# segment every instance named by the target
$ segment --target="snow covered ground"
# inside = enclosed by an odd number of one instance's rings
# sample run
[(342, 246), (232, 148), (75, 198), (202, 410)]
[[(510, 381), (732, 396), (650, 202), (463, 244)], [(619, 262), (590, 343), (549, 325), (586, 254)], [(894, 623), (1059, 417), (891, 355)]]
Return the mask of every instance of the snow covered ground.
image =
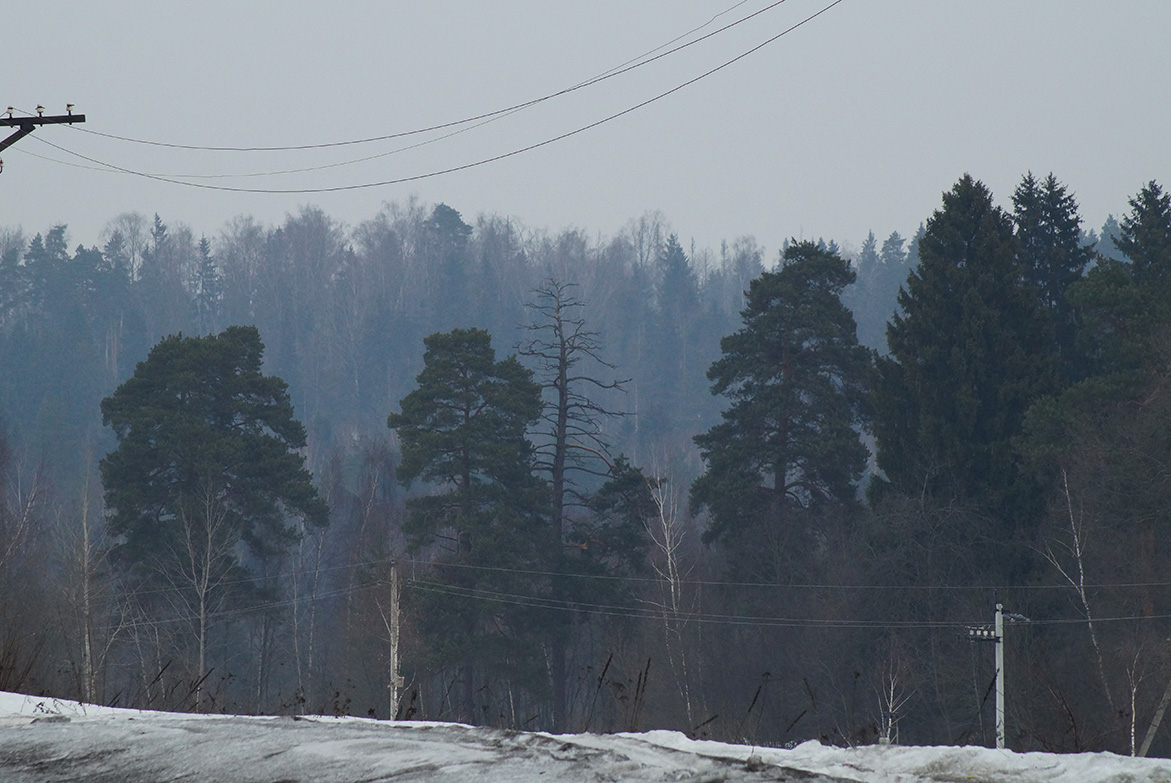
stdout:
[(1017, 783), (1171, 783), (1171, 760), (1135, 759), (1107, 754), (1020, 754), (983, 748), (876, 746), (842, 749), (810, 742), (785, 750), (690, 740), (676, 732), (603, 735), (552, 735), (423, 722), (385, 722), (355, 718), (201, 716), (103, 708), (66, 701), (0, 693), (0, 782), (84, 781), (95, 783), (136, 783), (182, 781), (249, 783), (421, 781), (474, 781), (478, 783), (531, 783), (551, 781), (809, 781), (865, 781), (869, 783), (914, 783), (971, 781)]

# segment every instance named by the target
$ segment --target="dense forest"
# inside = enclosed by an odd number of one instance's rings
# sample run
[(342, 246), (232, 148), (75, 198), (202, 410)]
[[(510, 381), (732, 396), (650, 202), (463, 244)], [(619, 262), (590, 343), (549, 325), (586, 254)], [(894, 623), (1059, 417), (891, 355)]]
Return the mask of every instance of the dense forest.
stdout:
[(850, 258), (831, 240), (792, 240), (772, 256), (747, 236), (713, 249), (687, 247), (661, 214), (647, 213), (610, 238), (571, 229), (552, 234), (487, 214), (470, 223), (452, 206), (397, 202), (353, 227), (309, 206), (272, 227), (241, 216), (209, 238), (163, 215), (120, 214), (95, 244), (74, 244), (66, 226), (0, 230), (0, 688), (128, 707), (275, 714), (318, 713), (460, 721), (514, 728), (605, 731), (671, 727), (699, 737), (777, 745), (815, 738), (834, 743), (993, 743), (993, 647), (970, 636), (1004, 604), (1008, 745), (1015, 749), (1171, 754), (1171, 726), (1160, 726), (1171, 695), (1171, 600), (1165, 575), (1171, 490), (1171, 196), (1151, 181), (1097, 231), (1084, 227), (1074, 195), (1056, 177), (1027, 175), (1001, 205), (981, 182), (965, 175), (908, 234), (870, 235)]

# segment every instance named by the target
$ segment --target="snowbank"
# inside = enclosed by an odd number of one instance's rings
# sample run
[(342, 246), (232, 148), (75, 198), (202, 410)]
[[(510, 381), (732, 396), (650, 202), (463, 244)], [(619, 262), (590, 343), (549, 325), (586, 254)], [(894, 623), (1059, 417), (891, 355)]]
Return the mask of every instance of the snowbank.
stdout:
[(210, 783), (275, 783), (289, 781), (344, 783), (392, 778), (397, 782), (474, 779), (478, 783), (548, 783), (552, 781), (754, 781), (788, 779), (882, 783), (931, 783), (973, 780), (988, 783), (1171, 783), (1171, 760), (1122, 757), (1107, 753), (1070, 754), (1020, 753), (977, 747), (873, 746), (840, 749), (809, 741), (790, 749), (761, 748), (690, 739), (677, 732), (554, 735), (426, 722), (389, 722), (358, 718), (295, 717), (289, 718), (178, 714), (100, 707), (72, 701), (0, 692), (0, 780), (11, 783), (71, 780), (110, 780), (133, 783), (189, 777)]

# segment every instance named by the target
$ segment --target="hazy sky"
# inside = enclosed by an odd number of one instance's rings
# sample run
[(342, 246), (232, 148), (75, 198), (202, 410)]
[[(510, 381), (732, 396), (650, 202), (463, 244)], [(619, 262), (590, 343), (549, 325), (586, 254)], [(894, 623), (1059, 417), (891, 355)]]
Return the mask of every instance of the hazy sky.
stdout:
[[(29, 234), (68, 222), (72, 243), (97, 244), (106, 223), (121, 212), (139, 211), (214, 237), (228, 218), (247, 213), (270, 225), (310, 203), (349, 226), (373, 217), (385, 201), (447, 202), (470, 222), (483, 211), (516, 217), (530, 228), (554, 231), (570, 226), (609, 236), (645, 211), (661, 210), (686, 245), (717, 248), (720, 241), (751, 233), (774, 254), (785, 237), (826, 237), (855, 248), (869, 231), (911, 233), (940, 204), (940, 195), (966, 171), (987, 183), (1003, 206), (1025, 171), (1053, 172), (1075, 192), (1088, 226), (1096, 228), (1152, 178), (1171, 187), (1171, 4), (1165, 0), (841, 0), (824, 13), (727, 67), (648, 105), (565, 139), (485, 165), (404, 183), (325, 193), (242, 193), (189, 187), (106, 170), (45, 143), (126, 169), (222, 187), (301, 189), (345, 187), (422, 175), (498, 156), (577, 130), (660, 95), (752, 49), (828, 6), (833, 0), (787, 0), (730, 29), (642, 67), (488, 122), (370, 143), (286, 152), (214, 152), (150, 146), (98, 136), (86, 131), (185, 145), (243, 147), (310, 145), (395, 134), (473, 117), (556, 93), (642, 57), (675, 39), (675, 47), (774, 4), (769, 0), (591, 0), (402, 1), (305, 3), (274, 0), (167, 2), (14, 0), (1, 14), (6, 43), (0, 105), (62, 114), (68, 101), (88, 117), (85, 125), (43, 127), (1, 154), (0, 227), (21, 227)], [(222, 177), (306, 168), (315, 170), (274, 176)]]

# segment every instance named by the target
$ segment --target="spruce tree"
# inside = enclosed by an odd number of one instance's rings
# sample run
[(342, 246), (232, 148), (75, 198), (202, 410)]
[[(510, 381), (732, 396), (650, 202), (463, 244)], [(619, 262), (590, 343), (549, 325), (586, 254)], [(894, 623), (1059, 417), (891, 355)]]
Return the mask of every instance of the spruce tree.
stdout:
[(220, 318), (223, 296), (223, 275), (219, 270), (212, 255), (210, 242), (202, 236), (197, 246), (199, 257), (196, 273), (196, 289), (194, 295), (194, 319), (200, 334), (210, 333)]
[(1165, 192), (1157, 182), (1151, 180), (1136, 196), (1129, 200), (1131, 211), (1121, 221), (1118, 248), (1131, 261), (1135, 282), (1149, 289), (1153, 297), (1162, 300), (1161, 304), (1167, 304), (1165, 294), (1171, 291), (1171, 193)]
[(703, 345), (702, 332), (708, 318), (701, 308), (697, 276), (676, 235), (671, 233), (657, 259), (660, 277), (655, 293), (657, 316), (651, 320), (649, 328), (653, 351), (643, 359), (653, 390), (653, 403), (640, 426), (651, 430), (659, 444), (694, 421), (701, 415), (703, 396), (703, 379), (700, 370), (707, 362), (699, 359)]
[(423, 226), (423, 248), (430, 271), (429, 300), (432, 322), (446, 328), (470, 326), (475, 321), (478, 308), (475, 301), (476, 293), (474, 289), (476, 268), (469, 254), (469, 240), (473, 231), (472, 227), (464, 222), (459, 212), (445, 204), (438, 204)]
[(918, 245), (919, 262), (899, 296), (900, 314), (896, 314), (888, 328), (890, 355), (879, 360), (875, 400), (875, 429), (878, 441), (878, 466), (886, 476), (877, 480), (875, 490), (889, 488), (914, 497), (930, 496), (943, 503), (958, 501), (976, 506), (999, 522), (991, 537), (1003, 541), (1014, 527), (1034, 519), (1040, 504), (1036, 487), (1019, 466), (1014, 443), (1029, 405), (1053, 386), (1051, 341), (1035, 289), (1025, 281), (1025, 271), (1016, 254), (1011, 217), (993, 204), (991, 194), (983, 184), (966, 175), (943, 198), (943, 204), (927, 223)]
[(1093, 249), (1084, 243), (1077, 204), (1073, 196), (1051, 173), (1041, 182), (1028, 172), (1013, 195), (1018, 259), (1021, 263), (1025, 281), (1034, 286), (1042, 307), (1049, 316), (1062, 377), (1071, 381), (1083, 374), (1075, 344), (1077, 326), (1073, 307), (1068, 300), (1067, 293), (1071, 285), (1080, 280), (1092, 258)]
[(1161, 355), (1150, 343), (1171, 326), (1171, 196), (1152, 180), (1129, 202), (1131, 209), (1120, 223), (1115, 241), (1117, 250), (1125, 255), (1125, 260), (1100, 257), (1098, 263), (1068, 293), (1080, 315), (1079, 348), (1086, 360), (1089, 384), (1078, 393), (1126, 397), (1130, 389), (1142, 384), (1144, 373), (1161, 370), (1149, 364)]
[(853, 263), (856, 278), (855, 282), (846, 288), (842, 298), (853, 314), (856, 321), (859, 341), (866, 346), (877, 349), (884, 342), (882, 335), (888, 315), (876, 301), (876, 284), (882, 272), (877, 239), (873, 231), (870, 231)]

